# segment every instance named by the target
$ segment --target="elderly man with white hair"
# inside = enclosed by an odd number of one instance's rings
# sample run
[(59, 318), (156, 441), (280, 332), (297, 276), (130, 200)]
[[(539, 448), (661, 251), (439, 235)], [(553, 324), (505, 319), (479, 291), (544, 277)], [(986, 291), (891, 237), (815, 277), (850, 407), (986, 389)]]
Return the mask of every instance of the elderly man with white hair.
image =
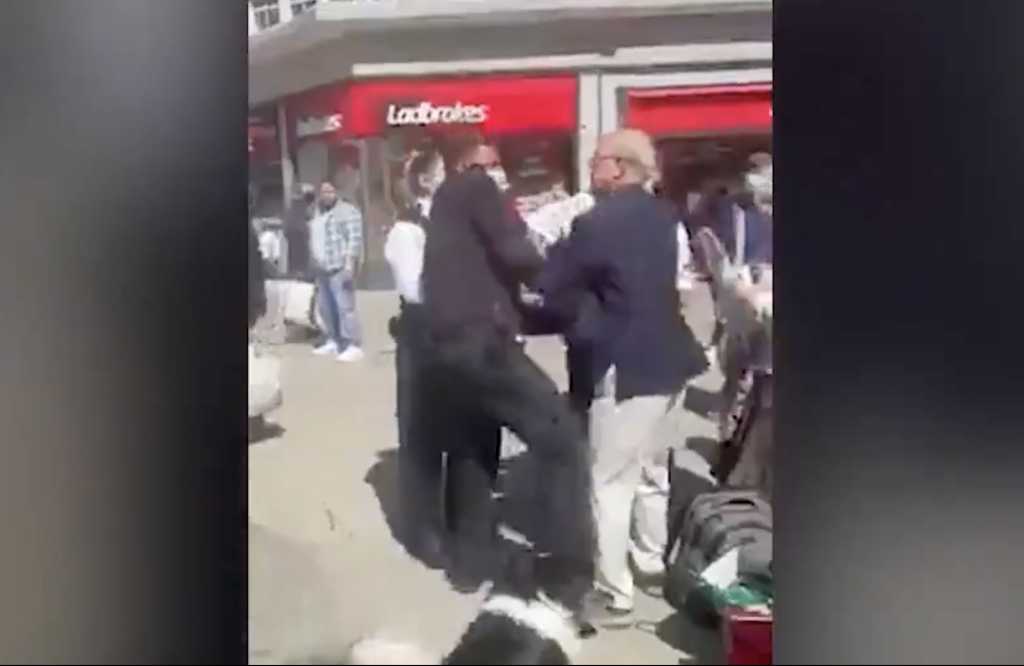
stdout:
[(637, 130), (623, 130), (602, 136), (590, 163), (595, 206), (575, 221), (568, 241), (551, 255), (537, 284), (547, 303), (573, 303), (578, 311), (564, 313), (574, 364), (574, 389), (587, 390), (597, 542), (595, 590), (588, 605), (588, 620), (599, 626), (624, 626), (632, 623), (634, 580), (629, 562), (643, 575), (662, 575), (668, 492), (668, 441), (666, 434), (670, 412), (680, 405), (687, 382), (707, 369), (706, 356), (680, 312), (677, 284), (678, 254), (678, 217), (672, 205), (653, 196), (644, 185), (657, 177), (655, 148), (649, 136)]

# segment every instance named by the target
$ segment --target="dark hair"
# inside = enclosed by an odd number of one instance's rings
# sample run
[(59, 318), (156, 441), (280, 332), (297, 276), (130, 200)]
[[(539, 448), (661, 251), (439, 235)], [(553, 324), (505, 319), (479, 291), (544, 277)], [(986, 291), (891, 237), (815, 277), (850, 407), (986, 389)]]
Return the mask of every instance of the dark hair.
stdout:
[(427, 151), (417, 155), (406, 165), (402, 176), (394, 180), (394, 202), (399, 219), (410, 221), (421, 221), (422, 213), (419, 206), (418, 200), (427, 193), (420, 183), (420, 176), (430, 168), (439, 157), (438, 153), (434, 151)]
[(412, 160), (408, 166), (405, 178), (406, 184), (414, 198), (423, 196), (427, 193), (419, 181), (420, 177), (430, 169), (434, 164), (436, 160), (440, 157), (436, 152), (428, 151), (419, 154)]
[(440, 138), (439, 149), (443, 159), (445, 168), (449, 173), (453, 173), (461, 162), (473, 151), (485, 144), (483, 136), (475, 130), (464, 130), (452, 132)]

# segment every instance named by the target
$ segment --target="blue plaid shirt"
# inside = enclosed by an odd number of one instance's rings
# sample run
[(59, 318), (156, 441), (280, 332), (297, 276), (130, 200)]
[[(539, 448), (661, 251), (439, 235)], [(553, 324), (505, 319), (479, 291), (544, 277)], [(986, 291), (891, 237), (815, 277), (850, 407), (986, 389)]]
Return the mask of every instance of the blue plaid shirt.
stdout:
[(341, 270), (354, 274), (363, 252), (363, 233), (361, 212), (354, 206), (339, 199), (333, 208), (325, 212), (320, 212), (311, 222), (310, 247), (312, 257), (317, 268), (326, 272), (334, 272)]

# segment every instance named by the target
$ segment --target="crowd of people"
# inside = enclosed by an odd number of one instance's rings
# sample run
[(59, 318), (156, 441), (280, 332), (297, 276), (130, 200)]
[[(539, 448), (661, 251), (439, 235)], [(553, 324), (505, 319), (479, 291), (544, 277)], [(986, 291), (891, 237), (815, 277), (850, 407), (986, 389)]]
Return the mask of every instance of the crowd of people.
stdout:
[[(383, 248), (399, 294), (400, 308), (389, 329), (397, 342), (396, 359), (403, 543), (423, 562), (446, 571), (454, 588), (471, 592), (498, 575), (501, 562), (494, 495), (499, 473), (503, 427), (523, 441), (541, 473), (532, 502), (539, 519), (530, 534), (533, 576), (543, 592), (586, 624), (605, 627), (632, 624), (634, 577), (663, 575), (669, 488), (669, 444), (665, 427), (682, 402), (689, 382), (707, 370), (710, 354), (698, 341), (684, 317), (680, 293), (707, 269), (689, 242), (699, 228), (710, 228), (736, 265), (771, 263), (771, 157), (754, 155), (743, 187), (709, 192), (688, 215), (658, 193), (658, 162), (652, 138), (637, 130), (621, 130), (602, 136), (590, 161), (591, 190), (525, 221), (508, 195), (508, 183), (497, 148), (474, 133), (452, 133), (430, 149), (410, 154), (394, 194), (401, 207)], [(289, 257), (312, 268), (326, 340), (314, 351), (349, 363), (363, 358), (355, 285), (363, 246), (361, 212), (326, 182), (317, 190), (306, 185), (286, 227), (303, 229), (303, 242), (289, 245)], [(569, 385), (568, 395), (526, 354), (523, 335), (559, 334), (565, 342)], [(250, 293), (250, 326), (264, 304), (259, 292)], [(259, 273), (257, 237), (251, 235), (250, 270)]]
[[(545, 592), (590, 625), (613, 626), (631, 622), (635, 572), (659, 576), (665, 547), (669, 449), (663, 430), (671, 412), (680, 406), (688, 382), (705, 371), (709, 358), (682, 315), (679, 292), (692, 270), (687, 227), (710, 226), (739, 232), (722, 231), (731, 256), (763, 257), (770, 249), (770, 221), (762, 225), (750, 195), (711, 198), (685, 226), (676, 206), (654, 194), (658, 173), (655, 146), (645, 133), (625, 129), (602, 137), (590, 163), (593, 199), (573, 218), (566, 234), (533, 234), (506, 195), (507, 182), (496, 147), (473, 134), (447, 136), (439, 149), (412, 156), (401, 184), (403, 209), (387, 240), (385, 254), (394, 274), (401, 301), (400, 315), (391, 322), (397, 342), (397, 394), (405, 542), (424, 561), (446, 569), (455, 587), (471, 591), (496, 574), (499, 561), (493, 493), (498, 474), (502, 427), (518, 436), (542, 471), (533, 500), (539, 519), (532, 534), (535, 577)], [(566, 342), (570, 384), (568, 397), (561, 395), (554, 381), (524, 352), (523, 334), (560, 334)], [(762, 160), (751, 173), (762, 173), (771, 166)]]

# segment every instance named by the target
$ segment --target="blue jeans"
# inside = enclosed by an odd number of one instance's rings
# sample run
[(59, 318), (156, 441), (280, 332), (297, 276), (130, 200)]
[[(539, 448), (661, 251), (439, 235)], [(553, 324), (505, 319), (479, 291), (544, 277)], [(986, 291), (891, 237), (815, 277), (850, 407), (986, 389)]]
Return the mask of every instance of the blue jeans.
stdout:
[(327, 329), (326, 333), (329, 339), (335, 343), (339, 351), (343, 351), (352, 345), (360, 347), (362, 340), (361, 328), (356, 309), (356, 294), (353, 279), (342, 270), (327, 274), (321, 274), (316, 277), (316, 284), (318, 291), (318, 305)]

